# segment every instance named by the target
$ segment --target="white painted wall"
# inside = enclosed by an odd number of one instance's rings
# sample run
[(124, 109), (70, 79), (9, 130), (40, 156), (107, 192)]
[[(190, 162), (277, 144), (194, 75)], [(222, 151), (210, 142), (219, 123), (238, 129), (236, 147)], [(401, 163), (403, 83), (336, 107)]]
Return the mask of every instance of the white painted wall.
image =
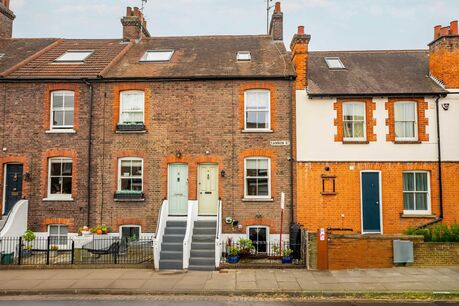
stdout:
[[(305, 90), (296, 92), (297, 106), (297, 161), (437, 161), (437, 142), (436, 127), (435, 98), (429, 98), (425, 100), (430, 104), (425, 114), (429, 120), (427, 131), (430, 140), (421, 144), (395, 144), (385, 139), (389, 131), (385, 123), (389, 113), (385, 109), (386, 98), (374, 98), (373, 100), (376, 104), (376, 109), (373, 114), (376, 121), (374, 131), (378, 141), (367, 144), (345, 144), (333, 141), (338, 128), (333, 124), (337, 114), (334, 108), (335, 98), (312, 98), (308, 97)], [(442, 152), (444, 160), (453, 161), (459, 161), (459, 95), (442, 99), (441, 103), (450, 102), (450, 107), (448, 111), (440, 110), (440, 120), (442, 127)]]

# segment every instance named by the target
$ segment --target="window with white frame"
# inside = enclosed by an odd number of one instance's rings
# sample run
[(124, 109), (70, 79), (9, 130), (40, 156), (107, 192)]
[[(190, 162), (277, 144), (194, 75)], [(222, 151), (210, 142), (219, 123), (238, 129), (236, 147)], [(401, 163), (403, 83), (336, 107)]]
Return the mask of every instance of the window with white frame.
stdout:
[(395, 135), (396, 140), (417, 140), (417, 106), (416, 102), (396, 102), (394, 106)]
[(251, 157), (245, 159), (244, 179), (245, 181), (245, 198), (268, 198), (271, 196), (270, 175), (270, 159), (263, 157)]
[(270, 90), (246, 90), (245, 93), (245, 129), (248, 130), (261, 130), (261, 131), (270, 129)]
[(49, 185), (48, 192), (48, 197), (51, 198), (66, 200), (71, 199), (72, 195), (72, 159), (64, 157), (55, 157), (49, 159), (48, 184)]
[(120, 226), (120, 234), (122, 239), (124, 240), (135, 241), (139, 240), (141, 232), (141, 227), (138, 225), (122, 225), (124, 226)]
[(365, 103), (361, 102), (344, 102), (343, 105), (343, 120), (344, 140), (359, 141), (366, 140), (365, 107)]
[(48, 231), (51, 245), (67, 245), (68, 239), (68, 226), (66, 225), (59, 224), (55, 224), (53, 225), (49, 225), (48, 227)]
[(247, 230), (248, 236), (248, 240), (249, 238), (252, 242), (255, 248), (256, 252), (261, 253), (267, 252), (268, 249), (267, 246), (269, 231), (269, 227), (265, 226), (248, 226)]
[(74, 91), (55, 91), (51, 93), (51, 129), (72, 129), (74, 126)]
[(407, 171), (403, 173), (403, 191), (404, 213), (420, 214), (424, 213), (427, 214), (431, 212), (430, 205), (430, 181), (429, 172), (425, 171)]
[(143, 188), (143, 159), (140, 158), (130, 157), (119, 159), (119, 169), (118, 192), (142, 192)]
[(95, 51), (91, 50), (68, 50), (63, 54), (55, 60), (55, 62), (70, 63), (82, 63)]
[(148, 50), (150, 51), (146, 51), (140, 61), (143, 62), (166, 62), (170, 61), (174, 53), (174, 50)]
[(123, 125), (136, 124), (144, 124), (144, 116), (145, 96), (143, 91), (124, 91), (120, 93), (120, 114), (119, 123)]

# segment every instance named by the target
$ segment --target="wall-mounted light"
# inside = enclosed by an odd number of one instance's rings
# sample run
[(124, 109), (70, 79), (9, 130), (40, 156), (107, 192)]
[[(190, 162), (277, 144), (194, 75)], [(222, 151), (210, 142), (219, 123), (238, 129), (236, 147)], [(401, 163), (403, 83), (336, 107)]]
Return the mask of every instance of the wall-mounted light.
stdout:
[(221, 174), (220, 172), (221, 176), (221, 177), (225, 177), (226, 173), (225, 170), (221, 170)]
[(182, 153), (179, 151), (177, 151), (175, 155), (176, 157), (180, 159), (182, 157)]
[(442, 103), (441, 105), (444, 110), (447, 111), (449, 108), (450, 104), (448, 103)]
[(207, 149), (205, 152), (206, 155), (209, 155), (210, 153), (209, 149), (208, 151)]

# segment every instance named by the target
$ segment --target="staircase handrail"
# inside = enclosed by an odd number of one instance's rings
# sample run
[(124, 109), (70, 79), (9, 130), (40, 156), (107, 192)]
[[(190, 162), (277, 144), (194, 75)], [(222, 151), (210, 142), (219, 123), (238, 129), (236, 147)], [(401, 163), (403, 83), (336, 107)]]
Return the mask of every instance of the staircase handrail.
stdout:
[(157, 225), (155, 237), (153, 239), (153, 245), (154, 263), (154, 267), (157, 271), (159, 268), (159, 263), (161, 250), (161, 246), (166, 226), (169, 208), (168, 207), (168, 200), (164, 199), (161, 205), (160, 212), (159, 212)]
[[(8, 216), (0, 232), (0, 237), (17, 237), (21, 236), (27, 230), (28, 216), (28, 200), (22, 199), (15, 203), (11, 210), (9, 211)], [(16, 219), (19, 217), (21, 219)]]
[(198, 212), (198, 202), (196, 201), (189, 201), (187, 216), (186, 230), (183, 242), (183, 269), (188, 269), (191, 249), (192, 237), (194, 226), (194, 222), (197, 218)]
[(218, 202), (217, 217), (216, 224), (215, 253), (215, 264), (216, 268), (218, 268), (220, 264), (222, 250), (221, 241), (222, 227), (221, 223), (222, 217), (222, 202), (221, 197)]

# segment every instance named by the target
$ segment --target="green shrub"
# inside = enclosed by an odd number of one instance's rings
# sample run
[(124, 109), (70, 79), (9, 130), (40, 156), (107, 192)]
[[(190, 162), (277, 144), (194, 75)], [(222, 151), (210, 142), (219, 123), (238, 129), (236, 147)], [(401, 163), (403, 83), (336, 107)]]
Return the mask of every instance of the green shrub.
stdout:
[(449, 227), (444, 224), (435, 224), (424, 228), (418, 229), (410, 227), (405, 232), (405, 234), (410, 235), (420, 235), (424, 236), (424, 242), (459, 242), (459, 224), (454, 224)]
[(243, 256), (246, 255), (250, 255), (252, 250), (254, 249), (253, 242), (249, 239), (240, 239), (239, 242), (239, 254)]

